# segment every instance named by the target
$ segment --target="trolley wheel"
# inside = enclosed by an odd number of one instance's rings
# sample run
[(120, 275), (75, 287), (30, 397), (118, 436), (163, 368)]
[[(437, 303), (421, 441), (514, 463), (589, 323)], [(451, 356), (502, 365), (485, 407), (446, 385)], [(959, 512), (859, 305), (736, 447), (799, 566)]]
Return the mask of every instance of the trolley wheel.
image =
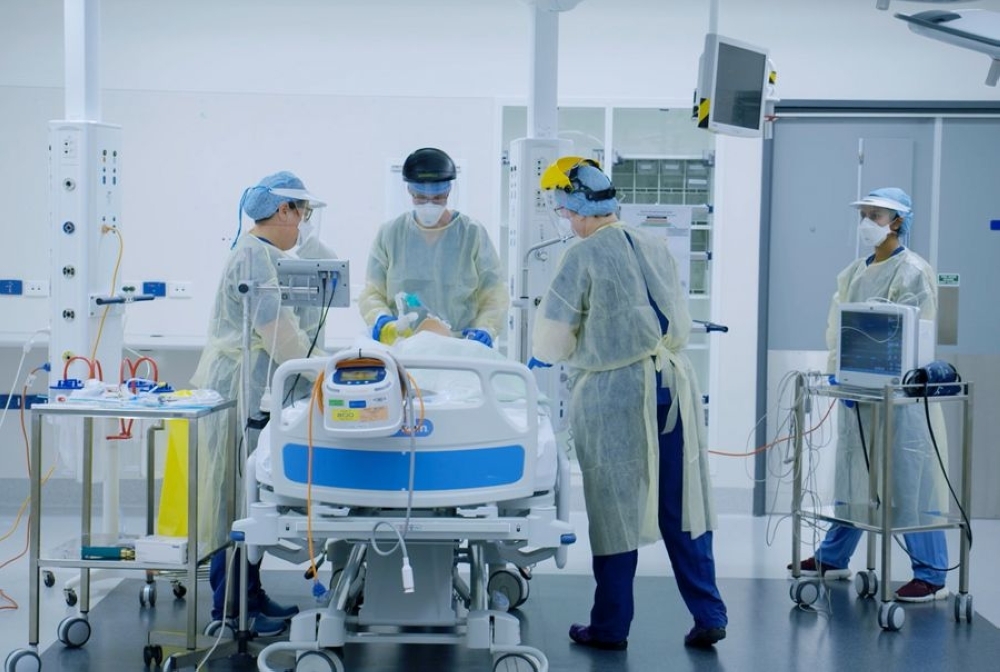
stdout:
[(503, 568), (493, 573), (490, 577), (487, 590), (489, 595), (499, 592), (506, 598), (511, 608), (515, 608), (523, 604), (529, 596), (529, 585), (526, 579), (515, 569)]
[(857, 573), (854, 578), (854, 585), (857, 595), (862, 598), (874, 597), (878, 592), (879, 586), (878, 577), (875, 571), (870, 569), (865, 571)]
[(538, 672), (540, 668), (536, 661), (530, 656), (520, 653), (506, 653), (498, 656), (495, 660), (493, 666), (493, 672)]
[(888, 631), (899, 631), (905, 622), (905, 611), (900, 605), (895, 602), (882, 602), (879, 607), (878, 616), (878, 623), (881, 628)]
[(81, 647), (88, 641), (91, 634), (91, 626), (87, 620), (78, 616), (73, 616), (67, 618), (60, 622), (57, 630), (57, 634), (59, 641), (69, 648), (77, 648)]
[(53, 572), (49, 570), (45, 570), (43, 573), (43, 584), (47, 587), (51, 588), (55, 583), (55, 577)]
[(955, 595), (954, 606), (954, 614), (956, 622), (962, 622), (964, 620), (971, 623), (973, 619), (973, 597), (969, 594), (960, 594)]
[(71, 607), (77, 605), (78, 598), (76, 594), (74, 589), (70, 588), (66, 588), (64, 591), (64, 595), (67, 605)]
[(187, 590), (183, 583), (177, 582), (172, 586), (172, 591), (176, 599), (182, 599), (186, 596)]
[(140, 591), (139, 601), (141, 606), (144, 607), (148, 604), (151, 607), (155, 607), (156, 601), (156, 583), (145, 583)]
[(211, 637), (218, 637), (221, 629), (223, 630), (222, 639), (235, 639), (235, 628), (227, 621), (212, 620), (206, 627), (204, 631), (204, 635)]
[(818, 579), (809, 578), (807, 579), (795, 579), (790, 587), (790, 596), (793, 602), (802, 606), (811, 606), (819, 599), (820, 593), (820, 585)]
[(39, 655), (35, 651), (28, 649), (16, 649), (9, 654), (5, 661), (5, 672), (38, 672), (41, 668), (41, 663)]
[(304, 653), (297, 659), (293, 672), (344, 672), (345, 668), (338, 655), (322, 650), (312, 650)]

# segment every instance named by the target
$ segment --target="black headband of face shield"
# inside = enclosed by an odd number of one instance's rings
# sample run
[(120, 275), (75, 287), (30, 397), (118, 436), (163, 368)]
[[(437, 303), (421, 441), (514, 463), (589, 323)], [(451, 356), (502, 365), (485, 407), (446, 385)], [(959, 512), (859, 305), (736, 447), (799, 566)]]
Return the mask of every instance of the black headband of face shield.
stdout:
[(599, 164), (591, 159), (585, 159), (569, 170), (567, 176), (572, 186), (561, 187), (567, 194), (576, 193), (582, 193), (588, 201), (601, 201), (616, 197), (616, 189), (613, 185), (606, 189), (600, 190), (594, 190), (585, 185), (578, 179), (577, 175), (578, 171), (581, 166), (591, 166), (600, 170)]

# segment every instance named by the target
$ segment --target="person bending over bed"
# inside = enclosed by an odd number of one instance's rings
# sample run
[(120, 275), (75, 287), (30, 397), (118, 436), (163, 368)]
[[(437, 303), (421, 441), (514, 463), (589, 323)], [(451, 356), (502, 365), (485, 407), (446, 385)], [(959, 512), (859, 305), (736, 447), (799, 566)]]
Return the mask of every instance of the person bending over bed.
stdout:
[(363, 319), (372, 330), (372, 339), (392, 342), (391, 332), (404, 330), (394, 298), (400, 293), (415, 297), (440, 320), (428, 321), (435, 332), (475, 340), (490, 348), (506, 322), (509, 300), (505, 279), (496, 250), (484, 226), (467, 215), (448, 209), (448, 198), (457, 175), (455, 164), (444, 151), (434, 148), (422, 148), (411, 153), (404, 162), (402, 176), (415, 207), (380, 226), (370, 250), (366, 274), (366, 284), (359, 298), (359, 305)]

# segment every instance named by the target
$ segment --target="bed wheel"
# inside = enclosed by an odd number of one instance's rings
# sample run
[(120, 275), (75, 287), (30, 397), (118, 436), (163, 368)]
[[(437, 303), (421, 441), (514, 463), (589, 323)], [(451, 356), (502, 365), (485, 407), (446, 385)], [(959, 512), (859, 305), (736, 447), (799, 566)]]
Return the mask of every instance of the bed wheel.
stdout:
[(493, 666), (493, 672), (539, 672), (539, 666), (532, 657), (525, 654), (517, 653), (507, 653), (497, 657)]
[(304, 652), (297, 660), (294, 669), (295, 672), (344, 672), (345, 668), (340, 660), (339, 656), (326, 651), (318, 650)]
[(510, 608), (516, 608), (521, 605), (529, 598), (529, 583), (517, 569), (503, 568), (493, 573), (490, 577), (488, 584), (488, 594), (492, 596), (496, 591), (503, 595), (508, 601)]

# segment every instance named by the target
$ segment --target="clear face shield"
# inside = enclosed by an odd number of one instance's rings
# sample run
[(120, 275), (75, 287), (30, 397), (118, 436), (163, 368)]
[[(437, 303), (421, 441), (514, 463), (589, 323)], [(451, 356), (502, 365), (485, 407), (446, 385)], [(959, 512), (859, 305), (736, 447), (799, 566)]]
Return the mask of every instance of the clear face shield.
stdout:
[(439, 228), (449, 223), (447, 219), (443, 220), (458, 201), (459, 190), (456, 181), (447, 181), (426, 183), (404, 182), (405, 197), (408, 208), (412, 211), (417, 222), (422, 228)]
[(319, 240), (322, 220), (322, 213), (327, 203), (321, 201), (304, 189), (275, 189), (269, 190), (272, 194), (282, 197), (287, 197), (294, 200), (289, 201), (289, 208), (297, 210), (301, 213), (301, 220), (298, 227), (298, 238), (295, 247), (300, 247), (312, 240)]
[(543, 191), (545, 197), (546, 209), (554, 235), (565, 240), (574, 236), (575, 234), (572, 228), (570, 217), (570, 211), (565, 208), (560, 206), (555, 196), (555, 192), (552, 189)]

